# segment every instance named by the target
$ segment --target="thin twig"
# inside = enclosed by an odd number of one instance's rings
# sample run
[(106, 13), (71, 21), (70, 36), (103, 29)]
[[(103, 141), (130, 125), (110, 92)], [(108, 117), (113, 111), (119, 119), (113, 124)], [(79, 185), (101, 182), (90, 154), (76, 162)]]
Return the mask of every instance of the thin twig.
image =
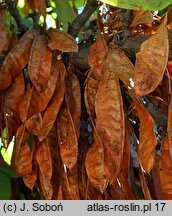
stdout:
[(24, 24), (22, 20), (22, 18), (19, 11), (16, 6), (16, 2), (11, 0), (5, 0), (6, 5), (7, 3), (8, 9), (9, 11), (11, 15), (12, 15), (16, 22), (17, 23), (18, 31), (22, 33), (26, 32), (28, 29)]
[(77, 18), (73, 20), (71, 24), (69, 24), (68, 31), (69, 34), (75, 38), (78, 34), (80, 30), (85, 24), (89, 18), (94, 12), (96, 10), (98, 5), (97, 0), (88, 0), (84, 9), (82, 13), (76, 17)]

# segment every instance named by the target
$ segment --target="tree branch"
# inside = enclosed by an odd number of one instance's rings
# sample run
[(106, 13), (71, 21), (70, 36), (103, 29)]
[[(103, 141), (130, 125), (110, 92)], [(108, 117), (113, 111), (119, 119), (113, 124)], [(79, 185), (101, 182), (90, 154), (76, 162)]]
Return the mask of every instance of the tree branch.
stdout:
[(68, 33), (75, 38), (78, 34), (80, 30), (85, 24), (89, 18), (94, 12), (97, 8), (98, 5), (97, 0), (88, 0), (84, 9), (82, 13), (76, 17), (76, 19), (70, 24), (69, 25), (68, 29)]
[(22, 18), (19, 12), (19, 11), (16, 6), (16, 2), (11, 0), (5, 0), (6, 5), (7, 3), (8, 9), (10, 13), (13, 17), (15, 20), (17, 24), (18, 30), (22, 33), (26, 32), (28, 29), (23, 23)]
[[(135, 55), (138, 51), (139, 53), (140, 48), (142, 43), (150, 37), (151, 36), (136, 36), (132, 37), (126, 39), (128, 40), (122, 41), (121, 45), (120, 43), (120, 47), (124, 52), (125, 50), (125, 52), (129, 58), (133, 61), (135, 60)], [(172, 60), (172, 30), (170, 30), (168, 31), (169, 45), (169, 60)]]
[[(139, 52), (140, 48), (142, 43), (150, 37), (151, 36), (134, 36), (129, 38), (128, 38), (124, 41), (123, 41), (119, 44), (120, 48), (124, 51), (131, 61), (134, 62), (136, 53)], [(89, 67), (87, 59), (89, 51), (90, 45), (84, 44), (85, 45), (81, 46), (78, 53), (73, 53), (73, 55), (69, 57), (71, 61), (74, 66), (79, 68), (83, 70), (85, 70), (89, 69)], [(172, 60), (172, 30), (170, 30), (168, 31), (169, 41), (169, 60)]]

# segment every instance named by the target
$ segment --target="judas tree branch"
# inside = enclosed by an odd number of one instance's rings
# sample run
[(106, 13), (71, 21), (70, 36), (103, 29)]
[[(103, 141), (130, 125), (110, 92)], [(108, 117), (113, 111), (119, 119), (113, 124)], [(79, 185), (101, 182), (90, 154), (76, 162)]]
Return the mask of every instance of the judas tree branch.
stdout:
[(85, 24), (89, 18), (94, 12), (97, 8), (98, 5), (97, 0), (88, 0), (84, 9), (82, 13), (77, 16), (76, 19), (74, 19), (70, 25), (69, 23), (68, 32), (69, 34), (75, 38), (78, 34), (80, 30)]
[[(124, 51), (131, 61), (134, 62), (136, 53), (139, 52), (140, 48), (142, 43), (150, 37), (151, 36), (130, 36), (132, 37), (128, 38), (124, 41), (123, 41), (119, 44), (120, 48)], [(90, 45), (84, 44), (85, 45), (81, 46), (78, 53), (74, 53), (70, 58), (73, 65), (83, 70), (85, 70), (89, 69), (89, 67), (87, 59), (89, 51)], [(172, 60), (172, 30), (170, 30), (168, 31), (169, 41), (169, 60)]]
[[(121, 49), (123, 50), (132, 61), (135, 60), (135, 55), (138, 51), (139, 53), (140, 48), (142, 43), (150, 37), (151, 36), (133, 36), (135, 37), (131, 37), (124, 41), (120, 44)], [(170, 30), (168, 31), (169, 45), (169, 60), (172, 60), (172, 30)]]
[(10, 13), (13, 17), (15, 20), (17, 24), (18, 30), (22, 33), (26, 32), (28, 29), (24, 24), (22, 20), (22, 18), (19, 12), (19, 11), (16, 6), (16, 2), (11, 0), (5, 0), (6, 5), (7, 3), (8, 9)]

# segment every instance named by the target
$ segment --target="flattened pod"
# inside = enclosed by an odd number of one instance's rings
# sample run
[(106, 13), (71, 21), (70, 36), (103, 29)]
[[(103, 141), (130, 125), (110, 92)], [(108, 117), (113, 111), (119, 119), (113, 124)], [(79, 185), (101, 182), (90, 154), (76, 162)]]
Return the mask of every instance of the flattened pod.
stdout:
[(33, 41), (38, 32), (37, 30), (30, 30), (26, 32), (19, 41), (12, 49), (8, 54), (4, 60), (2, 68), (0, 72), (0, 91), (1, 91), (7, 88), (12, 82), (13, 78), (15, 78), (22, 70), (27, 64), (29, 59), (31, 48)]
[(35, 164), (33, 162), (32, 171), (32, 172), (23, 177), (23, 180), (25, 184), (28, 188), (32, 190), (35, 185), (37, 178), (37, 168)]
[(109, 65), (109, 69), (113, 74), (113, 71), (116, 75), (116, 77), (120, 78), (124, 84), (127, 89), (127, 87), (131, 88), (131, 81), (133, 80), (134, 76), (134, 67), (130, 60), (128, 58), (122, 50), (116, 45), (112, 44), (109, 48), (108, 54), (107, 56), (107, 60)]
[(20, 148), (19, 152), (16, 158), (15, 159), (15, 169), (18, 174), (22, 176), (25, 176), (31, 173), (32, 171), (32, 158), (30, 149), (28, 144), (27, 143), (23, 143)]
[(92, 123), (96, 123), (94, 122), (96, 117), (95, 112), (95, 98), (97, 93), (100, 80), (100, 78), (98, 79), (94, 76), (94, 72), (91, 70), (88, 75), (87, 81), (86, 83), (84, 95), (85, 103), (87, 111), (87, 112), (89, 115), (92, 121)]
[(19, 113), (20, 117), (23, 122), (27, 119), (40, 112), (41, 112), (46, 109), (47, 106), (55, 90), (59, 74), (59, 70), (56, 68), (58, 67), (55, 60), (54, 62), (53, 60), (50, 76), (46, 87), (44, 91), (41, 92), (36, 90), (34, 86), (31, 88), (28, 87), (27, 91), (25, 96), (21, 102), (19, 108)]
[(62, 61), (57, 61), (56, 59), (56, 70), (58, 71), (59, 75), (57, 81), (55, 90), (53, 95), (46, 110), (45, 110), (42, 122), (42, 127), (38, 136), (39, 141), (42, 141), (48, 134), (53, 126), (54, 123), (63, 101), (65, 89), (65, 80), (66, 70), (64, 65)]
[(78, 138), (79, 138), (80, 130), (80, 124), (81, 106), (81, 98), (80, 85), (77, 77), (73, 72), (69, 72), (68, 77), (67, 75), (66, 86), (66, 92), (65, 97), (67, 102), (69, 106), (69, 108), (73, 121), (74, 124), (77, 137)]
[(136, 110), (137, 110), (140, 121), (140, 142), (138, 146), (138, 152), (140, 163), (144, 170), (149, 174), (153, 166), (155, 157), (155, 150), (157, 143), (156, 134), (155, 136), (154, 127), (154, 121), (153, 119), (144, 107), (142, 106), (135, 100), (134, 102)]
[(27, 130), (26, 130), (24, 125), (22, 124), (18, 129), (16, 133), (16, 142), (14, 146), (14, 149), (12, 161), (12, 165), (18, 174), (22, 176), (28, 175), (32, 170), (32, 157), (30, 149), (28, 143), (27, 145), (27, 140), (29, 136), (29, 134)]
[(51, 51), (47, 46), (48, 41), (47, 40), (45, 35), (38, 34), (35, 38), (32, 47), (30, 57), (28, 65), (28, 70), (29, 76), (33, 84), (38, 91), (40, 91), (44, 90), (46, 86), (50, 75), (51, 67), (52, 55)]
[(172, 95), (170, 101), (170, 102), (168, 110), (168, 135), (169, 149), (171, 157), (172, 159)]
[(99, 33), (95, 42), (91, 45), (90, 50), (90, 52), (88, 58), (88, 62), (91, 68), (92, 70), (93, 68), (93, 73), (96, 79), (99, 79), (101, 74), (101, 71), (102, 63), (108, 51), (108, 48), (104, 39), (104, 36), (100, 33)]
[(96, 128), (104, 147), (104, 159), (106, 172), (109, 179), (110, 183), (113, 183), (116, 179), (116, 178), (119, 173), (121, 166), (123, 151), (124, 142), (125, 134), (125, 126), (123, 106), (122, 97), (118, 79), (115, 74), (115, 71), (110, 71), (108, 67), (108, 61), (104, 64), (104, 69), (96, 97), (95, 105), (96, 113)]
[(92, 145), (88, 151), (86, 155), (85, 164), (87, 173), (89, 180), (93, 186), (103, 193), (106, 188), (108, 182), (107, 181), (105, 170), (104, 161), (104, 149), (99, 136), (98, 135), (96, 131), (94, 133), (94, 141)]
[(6, 41), (6, 17), (4, 12), (1, 8), (0, 15), (0, 53), (2, 51), (5, 45)]
[(49, 143), (46, 138), (40, 143), (38, 143), (35, 155), (37, 163), (38, 163), (39, 167), (39, 174), (41, 186), (42, 189), (45, 197), (47, 199), (51, 199), (53, 194), (53, 190), (51, 182), (52, 172), (53, 168), (52, 167), (52, 161), (50, 149)]
[(46, 175), (46, 178), (50, 180), (52, 176), (52, 162), (50, 149), (49, 144), (45, 138), (42, 142), (37, 144), (36, 152), (35, 154), (36, 160), (39, 166), (40, 171), (45, 177)]
[(160, 160), (160, 171), (159, 169), (160, 174), (161, 186), (162, 191), (162, 195), (161, 199), (170, 200), (172, 199), (172, 160), (170, 154), (170, 148), (167, 137), (166, 139), (165, 137), (162, 150), (162, 154)]
[(50, 44), (49, 42), (48, 47), (52, 50), (59, 50), (65, 52), (78, 52), (78, 46), (75, 40), (72, 36), (67, 33), (60, 30), (55, 29), (51, 28), (48, 30), (48, 34), (50, 38)]
[(51, 179), (50, 181), (45, 174), (46, 173), (41, 173), (40, 169), (39, 171), (39, 177), (42, 190), (45, 197), (45, 199), (50, 200), (52, 199), (53, 193), (53, 188), (51, 183)]
[(21, 123), (18, 113), (18, 107), (21, 101), (24, 96), (25, 92), (25, 87), (23, 75), (21, 72), (19, 75), (17, 75), (12, 84), (5, 92), (4, 103), (4, 117), (6, 126), (7, 134), (7, 143), (11, 143), (10, 142), (12, 139)]
[(70, 113), (68, 105), (65, 100), (64, 102), (59, 113), (57, 121), (57, 125), (58, 139), (60, 147), (60, 153), (63, 163), (70, 169), (72, 169), (75, 165), (77, 161), (78, 151), (78, 142), (74, 125), (73, 120)]
[(168, 59), (169, 46), (167, 30), (167, 17), (166, 15), (163, 21), (159, 27), (156, 33), (143, 43), (141, 46), (140, 52), (136, 54), (135, 76), (134, 81), (134, 85), (135, 91), (138, 96), (142, 96), (148, 94), (156, 89), (156, 88), (160, 83), (164, 74)]

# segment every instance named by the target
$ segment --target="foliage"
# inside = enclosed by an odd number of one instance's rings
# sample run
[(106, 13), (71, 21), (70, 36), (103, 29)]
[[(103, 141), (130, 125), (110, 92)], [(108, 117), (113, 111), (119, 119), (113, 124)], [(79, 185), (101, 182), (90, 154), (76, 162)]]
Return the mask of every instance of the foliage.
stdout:
[(161, 0), (153, 0), (145, 1), (139, 0), (135, 1), (131, 0), (100, 0), (100, 1), (111, 5), (114, 6), (127, 9), (136, 10), (140, 10), (144, 11), (149, 10), (155, 11), (156, 10), (161, 10), (163, 9), (172, 3), (172, 1), (170, 0), (163, 1)]
[[(14, 146), (10, 165), (6, 164), (0, 153), (0, 199), (95, 199), (172, 199), (172, 170), (171, 163), (172, 150), (171, 125), (172, 113), (171, 86), (172, 64), (169, 60), (169, 43), (167, 27), (171, 28), (172, 18), (169, 12), (160, 18), (149, 11), (133, 11), (123, 10), (119, 8), (136, 9), (134, 4), (131, 8), (130, 1), (125, 1), (125, 5), (121, 5), (123, 1), (104, 1), (120, 8), (101, 4), (95, 21), (95, 16), (88, 20), (89, 16), (93, 13), (93, 0), (89, 0), (85, 9), (89, 11), (78, 16), (77, 8), (84, 5), (83, 1), (47, 1), (43, 0), (37, 1), (26, 0), (22, 7), (19, 1), (19, 7), (13, 9), (20, 12), (9, 15), (11, 5), (3, 3), (0, 7), (0, 125), (1, 148), (8, 149), (10, 142), (14, 141)], [(132, 38), (145, 38), (133, 59), (122, 49), (121, 45)], [(171, 3), (167, 1), (162, 5), (142, 2), (136, 1), (142, 10), (150, 10), (161, 9)], [(81, 36), (78, 44), (67, 27), (69, 22), (74, 23), (73, 29), (79, 26)], [(78, 66), (74, 59), (81, 57), (82, 49), (88, 49), (82, 61)], [(46, 18), (49, 14), (56, 24), (55, 28), (49, 27)], [(27, 18), (31, 18), (31, 25), (24, 23)], [(19, 182), (19, 188), (12, 187)], [(24, 194), (20, 189), (24, 186)], [(10, 20), (13, 15), (13, 22), (8, 21)], [(89, 14), (86, 20), (85, 14)], [(83, 68), (86, 63), (87, 69)]]

